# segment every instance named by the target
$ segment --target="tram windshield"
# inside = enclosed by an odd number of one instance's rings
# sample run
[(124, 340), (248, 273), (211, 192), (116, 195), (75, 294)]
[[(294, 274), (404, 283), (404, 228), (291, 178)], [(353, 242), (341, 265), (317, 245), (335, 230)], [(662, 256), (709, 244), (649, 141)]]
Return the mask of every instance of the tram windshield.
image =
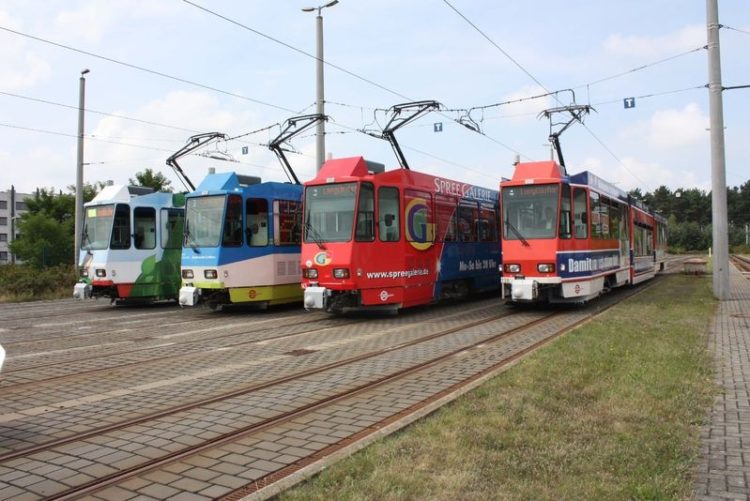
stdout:
[(81, 237), (81, 248), (85, 250), (100, 250), (108, 248), (113, 225), (114, 215), (114, 204), (95, 206), (85, 208), (83, 231)]
[(304, 241), (318, 243), (351, 241), (352, 235), (357, 189), (357, 183), (341, 183), (316, 186), (310, 186), (305, 189), (304, 209), (305, 213), (304, 226)]
[(559, 185), (551, 184), (549, 185), (537, 185), (506, 187), (502, 189), (503, 235), (505, 240), (517, 240), (555, 238), (557, 228)]
[(222, 195), (210, 195), (212, 196), (191, 197), (186, 200), (186, 214), (184, 240), (184, 247), (217, 247), (220, 242), (226, 197)]

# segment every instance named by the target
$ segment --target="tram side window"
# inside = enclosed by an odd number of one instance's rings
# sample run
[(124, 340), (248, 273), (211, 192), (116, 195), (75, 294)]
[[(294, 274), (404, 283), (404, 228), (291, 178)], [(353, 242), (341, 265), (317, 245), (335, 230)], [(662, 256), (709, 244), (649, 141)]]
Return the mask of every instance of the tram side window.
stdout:
[(478, 208), (473, 205), (467, 205), (463, 203), (459, 205), (458, 228), (459, 239), (464, 242), (477, 242), (476, 225), (473, 223), (478, 220)]
[(587, 197), (585, 189), (581, 188), (576, 188), (574, 191), (574, 221), (575, 237), (578, 238), (584, 239), (588, 237)]
[(571, 215), (571, 199), (570, 188), (566, 185), (562, 185), (561, 194), (561, 210), (559, 224), (559, 235), (561, 239), (571, 239), (571, 223), (570, 219)]
[[(603, 210), (599, 194), (593, 191), (590, 191), (590, 203), (591, 225), (591, 238), (598, 239), (606, 238), (606, 235), (603, 230), (604, 226), (603, 219)], [(604, 209), (606, 211), (606, 205)]]
[(451, 242), (456, 240), (456, 225), (457, 199), (452, 197), (436, 194), (435, 199), (436, 226), (437, 230), (436, 239), (439, 241)]
[(134, 237), (136, 249), (154, 249), (156, 246), (156, 212), (154, 208), (148, 207), (136, 207), (133, 212), (134, 224)]
[(129, 249), (131, 244), (130, 223), (130, 207), (126, 204), (117, 204), (115, 211), (110, 248), (113, 249)]
[(161, 209), (161, 247), (165, 249), (177, 249), (181, 248), (184, 224), (184, 211), (177, 209)]
[(357, 221), (355, 233), (355, 241), (374, 241), (374, 189), (372, 184), (368, 183), (362, 183), (360, 188), (359, 199), (359, 203), (357, 213)]
[(242, 207), (242, 197), (239, 195), (228, 195), (227, 200), (223, 232), (222, 245), (228, 247), (234, 247), (241, 246), (243, 241)]
[(634, 226), (634, 254), (637, 256), (651, 256), (653, 251), (653, 232), (652, 228), (643, 225), (637, 222)]
[(494, 207), (488, 205), (482, 204), (480, 208), (480, 218), (479, 218), (477, 231), (478, 235), (478, 240), (481, 242), (495, 242), (498, 240), (497, 233), (497, 215)]
[(266, 199), (248, 199), (246, 203), (246, 226), (245, 230), (248, 246), (267, 246), (269, 241), (268, 234), (268, 203)]
[(389, 242), (399, 241), (400, 237), (400, 221), (399, 216), (400, 212), (399, 205), (399, 193), (398, 188), (392, 187), (381, 187), (378, 191), (378, 227), (380, 241)]
[(283, 200), (274, 201), (275, 225), (275, 232), (278, 237), (274, 242), (278, 245), (299, 245), (301, 234), (301, 222), (302, 216), (301, 207), (301, 203), (295, 201)]

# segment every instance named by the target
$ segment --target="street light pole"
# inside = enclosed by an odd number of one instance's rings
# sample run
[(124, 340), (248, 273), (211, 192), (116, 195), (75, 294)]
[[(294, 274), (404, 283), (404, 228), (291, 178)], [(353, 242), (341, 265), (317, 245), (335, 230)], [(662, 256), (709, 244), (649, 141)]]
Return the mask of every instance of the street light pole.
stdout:
[[(326, 4), (316, 7), (307, 7), (302, 9), (303, 12), (312, 12), (317, 11), (316, 24), (316, 57), (317, 61), (316, 68), (316, 112), (320, 115), (324, 115), (324, 80), (323, 35), (323, 19), (321, 13), (322, 9), (336, 5), (339, 0), (334, 0)], [(316, 171), (320, 171), (325, 159), (325, 121), (321, 120), (317, 123), (316, 130)]]
[(712, 245), (714, 253), (713, 276), (713, 288), (714, 296), (720, 300), (728, 300), (730, 296), (728, 244), (727, 190), (726, 186), (723, 108), (719, 35), (718, 4), (717, 0), (707, 0), (708, 61), (709, 65), (709, 98), (711, 153), (712, 191)]
[(74, 262), (77, 268), (80, 250), (80, 242), (82, 233), (83, 211), (83, 156), (84, 144), (83, 140), (84, 130), (85, 86), (85, 75), (89, 73), (89, 69), (85, 69), (81, 71), (79, 87), (78, 138), (75, 203), (75, 220), (74, 251), (75, 249)]

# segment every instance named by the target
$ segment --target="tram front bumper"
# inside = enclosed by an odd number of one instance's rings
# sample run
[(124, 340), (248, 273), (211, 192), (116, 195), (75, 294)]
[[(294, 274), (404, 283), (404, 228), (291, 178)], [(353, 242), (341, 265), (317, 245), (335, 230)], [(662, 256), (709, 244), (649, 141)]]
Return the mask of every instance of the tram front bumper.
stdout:
[[(539, 285), (536, 280), (528, 279), (513, 279), (510, 283), (510, 299), (514, 301), (534, 301), (538, 299), (539, 295)], [(503, 290), (505, 293), (507, 281), (504, 285)]]
[(200, 289), (190, 286), (185, 286), (180, 288), (179, 293), (179, 304), (182, 306), (193, 306), (197, 305), (200, 299)]
[(326, 309), (327, 298), (329, 294), (327, 289), (325, 287), (313, 286), (308, 286), (304, 291), (304, 306), (306, 310), (322, 309)]
[(92, 297), (92, 285), (82, 282), (80, 282), (75, 284), (73, 294), (74, 299), (82, 300), (87, 299)]

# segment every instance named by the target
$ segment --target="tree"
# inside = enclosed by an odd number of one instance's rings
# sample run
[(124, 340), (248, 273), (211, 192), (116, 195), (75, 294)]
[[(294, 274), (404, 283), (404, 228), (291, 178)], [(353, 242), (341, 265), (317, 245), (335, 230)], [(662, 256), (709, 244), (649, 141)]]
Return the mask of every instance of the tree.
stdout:
[(159, 172), (155, 173), (151, 168), (146, 168), (145, 170), (135, 174), (135, 179), (131, 178), (129, 179), (129, 183), (134, 186), (140, 186), (153, 188), (156, 191), (163, 191), (172, 192), (171, 183), (163, 174)]
[(40, 268), (67, 263), (71, 263), (74, 250), (72, 236), (74, 232), (74, 218), (70, 217), (66, 218), (62, 221), (58, 221), (53, 217), (42, 212), (34, 213), (23, 213), (18, 226), (21, 236), (10, 244), (10, 250), (20, 259), (36, 268)]
[[(28, 211), (20, 217), (17, 228), (20, 236), (10, 244), (10, 249), (16, 257), (37, 268), (67, 263), (72, 264), (74, 251), (75, 215), (75, 186), (68, 186), (69, 193), (58, 192), (56, 195), (54, 189), (38, 188), (33, 197), (25, 199)], [(99, 182), (94, 184), (87, 183), (83, 186), (84, 202), (91, 200), (106, 183)]]

